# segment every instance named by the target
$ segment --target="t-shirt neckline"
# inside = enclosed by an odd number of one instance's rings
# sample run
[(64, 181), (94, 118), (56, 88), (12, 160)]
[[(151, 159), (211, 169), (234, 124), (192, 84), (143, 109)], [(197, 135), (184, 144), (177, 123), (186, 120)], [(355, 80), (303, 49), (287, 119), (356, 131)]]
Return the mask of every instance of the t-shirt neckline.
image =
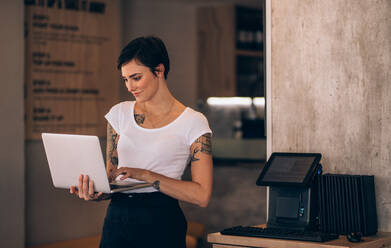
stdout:
[(190, 107), (187, 107), (183, 110), (181, 114), (172, 121), (166, 125), (163, 126), (158, 128), (145, 128), (136, 123), (135, 118), (134, 120), (134, 115), (135, 101), (131, 101), (131, 107), (130, 105), (131, 113), (131, 117), (133, 125), (137, 128), (144, 131), (156, 131), (160, 130), (165, 129), (173, 125), (181, 118), (188, 109)]

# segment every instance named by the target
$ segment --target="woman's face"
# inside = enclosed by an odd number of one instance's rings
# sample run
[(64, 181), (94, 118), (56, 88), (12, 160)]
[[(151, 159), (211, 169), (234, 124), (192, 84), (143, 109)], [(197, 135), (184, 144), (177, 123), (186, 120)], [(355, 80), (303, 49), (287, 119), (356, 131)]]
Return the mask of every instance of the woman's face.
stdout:
[(122, 65), (121, 69), (122, 77), (129, 92), (133, 94), (137, 102), (144, 102), (150, 100), (154, 96), (158, 89), (159, 85), (159, 77), (160, 73), (158, 71), (156, 77), (149, 68), (145, 66), (141, 63), (134, 60), (134, 59), (129, 62), (123, 65)]

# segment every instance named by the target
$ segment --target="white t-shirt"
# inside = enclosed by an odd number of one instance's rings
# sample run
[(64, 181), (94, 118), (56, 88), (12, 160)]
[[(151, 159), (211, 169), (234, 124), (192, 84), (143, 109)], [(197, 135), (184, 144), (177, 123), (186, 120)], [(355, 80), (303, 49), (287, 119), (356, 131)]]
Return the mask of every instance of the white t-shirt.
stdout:
[[(142, 168), (176, 179), (180, 179), (190, 158), (190, 146), (195, 140), (206, 133), (212, 133), (207, 120), (203, 114), (187, 107), (182, 114), (173, 121), (167, 125), (159, 128), (149, 129), (139, 126), (134, 119), (134, 109), (135, 101), (124, 101), (112, 107), (105, 117), (113, 128), (120, 136), (117, 146), (118, 158), (118, 168), (123, 167)], [(123, 193), (136, 192), (151, 192), (156, 191), (154, 188), (150, 187), (125, 192)], [(127, 181), (132, 182), (139, 182), (138, 180), (128, 178)], [(120, 175), (117, 180), (121, 177)]]

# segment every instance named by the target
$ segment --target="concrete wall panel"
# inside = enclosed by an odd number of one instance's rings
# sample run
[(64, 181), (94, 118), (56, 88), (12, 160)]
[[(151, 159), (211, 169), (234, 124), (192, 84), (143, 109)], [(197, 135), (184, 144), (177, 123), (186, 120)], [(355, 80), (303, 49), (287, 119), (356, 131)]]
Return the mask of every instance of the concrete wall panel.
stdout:
[(322, 162), (326, 172), (375, 175), (379, 229), (391, 232), (391, 203), (390, 199), (391, 185), (387, 182), (391, 174), (391, 46), (391, 0), (363, 0), (330, 0), (326, 1), (318, 0), (305, 1), (301, 0), (281, 0), (272, 2), (272, 151), (319, 152), (323, 154)]

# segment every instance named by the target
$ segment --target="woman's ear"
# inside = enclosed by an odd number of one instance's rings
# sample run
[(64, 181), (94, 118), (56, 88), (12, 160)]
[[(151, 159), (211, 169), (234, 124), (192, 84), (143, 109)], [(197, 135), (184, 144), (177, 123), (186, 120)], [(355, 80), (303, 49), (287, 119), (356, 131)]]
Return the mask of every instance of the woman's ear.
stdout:
[(156, 66), (155, 71), (157, 75), (157, 77), (161, 78), (165, 78), (164, 77), (165, 68), (163, 64), (158, 64), (160, 65)]

